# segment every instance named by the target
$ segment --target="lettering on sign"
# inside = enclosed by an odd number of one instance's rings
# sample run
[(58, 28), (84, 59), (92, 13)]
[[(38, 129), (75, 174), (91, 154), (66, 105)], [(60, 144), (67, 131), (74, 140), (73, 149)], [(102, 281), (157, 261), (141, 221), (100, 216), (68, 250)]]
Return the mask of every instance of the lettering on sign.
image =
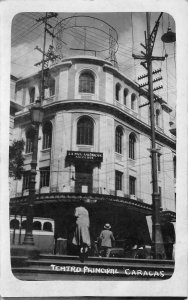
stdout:
[(165, 274), (164, 270), (147, 270), (131, 269), (123, 267), (118, 269), (119, 268), (113, 268), (97, 267), (81, 266), (83, 267), (73, 266), (60, 266), (53, 264), (49, 265), (53, 271), (56, 271), (64, 273), (70, 273), (91, 274), (112, 275), (116, 275), (134, 277), (134, 276), (139, 277), (161, 278), (165, 278)]
[(67, 160), (73, 161), (76, 160), (86, 160), (98, 162), (102, 162), (103, 160), (103, 153), (97, 152), (90, 152), (74, 151), (67, 151)]

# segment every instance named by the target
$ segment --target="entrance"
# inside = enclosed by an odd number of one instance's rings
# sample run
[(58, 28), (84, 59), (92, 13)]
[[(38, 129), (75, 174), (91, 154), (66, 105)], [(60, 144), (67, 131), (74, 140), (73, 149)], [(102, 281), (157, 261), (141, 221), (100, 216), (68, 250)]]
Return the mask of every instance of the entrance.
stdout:
[(87, 163), (83, 162), (75, 165), (75, 192), (78, 193), (92, 193), (93, 179), (93, 168)]

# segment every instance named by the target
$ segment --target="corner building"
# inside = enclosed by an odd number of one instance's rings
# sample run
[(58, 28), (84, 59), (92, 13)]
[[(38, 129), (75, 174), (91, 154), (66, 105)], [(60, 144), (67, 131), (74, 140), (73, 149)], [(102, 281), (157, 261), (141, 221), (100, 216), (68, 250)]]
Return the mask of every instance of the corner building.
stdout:
[[(42, 104), (45, 113), (43, 123), (39, 128), (38, 157), (36, 180), (36, 187), (35, 216), (48, 217), (55, 219), (55, 236), (65, 238), (71, 243), (74, 221), (74, 210), (80, 198), (85, 200), (90, 216), (90, 228), (92, 240), (96, 240), (106, 221), (111, 224), (117, 242), (127, 238), (142, 239), (146, 243), (150, 242), (151, 227), (147, 221), (152, 212), (152, 185), (150, 149), (151, 145), (150, 114), (148, 105), (139, 107), (143, 104), (148, 102), (144, 90), (140, 93), (139, 86), (113, 67), (110, 62), (92, 56), (77, 56), (64, 59), (59, 63), (51, 66), (45, 74), (45, 99)], [(15, 102), (24, 108), (16, 114), (14, 121), (14, 139), (25, 139), (25, 172), (22, 180), (15, 182), (11, 198), (11, 209), (13, 213), (26, 210), (29, 184), (29, 174), (32, 152), (32, 128), (30, 118), (29, 109), (39, 96), (41, 76), (40, 72), (32, 76), (16, 81)], [(170, 131), (171, 109), (165, 101), (155, 95), (156, 144), (159, 150), (158, 157), (158, 182), (161, 199), (161, 213), (175, 219), (175, 137)]]

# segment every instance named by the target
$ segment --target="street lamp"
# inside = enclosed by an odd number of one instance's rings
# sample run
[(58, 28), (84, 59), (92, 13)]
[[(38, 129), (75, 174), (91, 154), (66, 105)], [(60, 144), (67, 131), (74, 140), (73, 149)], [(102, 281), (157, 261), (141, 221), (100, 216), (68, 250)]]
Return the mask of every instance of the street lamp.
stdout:
[(33, 125), (34, 132), (32, 148), (32, 153), (31, 168), (30, 175), (29, 190), (28, 205), (27, 216), (27, 220), (26, 231), (23, 244), (29, 246), (34, 246), (34, 241), (32, 232), (33, 220), (33, 208), (35, 200), (36, 195), (35, 186), (36, 172), (37, 162), (38, 146), (39, 126), (42, 122), (43, 121), (44, 111), (42, 107), (41, 106), (41, 102), (37, 100), (35, 105), (31, 107), (30, 112), (31, 121)]

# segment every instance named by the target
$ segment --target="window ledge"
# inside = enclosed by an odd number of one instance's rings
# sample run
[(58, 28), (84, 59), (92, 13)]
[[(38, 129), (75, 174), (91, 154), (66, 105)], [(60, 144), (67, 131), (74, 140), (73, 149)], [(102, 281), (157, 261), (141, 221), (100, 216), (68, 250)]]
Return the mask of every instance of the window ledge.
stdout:
[(83, 92), (79, 92), (80, 95), (95, 95), (95, 93)]
[(94, 145), (86, 144), (88, 145), (84, 144), (77, 144), (77, 147), (86, 147), (84, 148), (90, 147), (94, 147)]
[(51, 150), (51, 146), (50, 148), (42, 149), (41, 148), (41, 152), (45, 153), (46, 152), (50, 152)]
[(24, 153), (24, 156), (31, 156), (33, 152), (28, 152), (30, 153)]
[(119, 157), (123, 157), (123, 154), (121, 153), (119, 153), (115, 151), (115, 154)]

